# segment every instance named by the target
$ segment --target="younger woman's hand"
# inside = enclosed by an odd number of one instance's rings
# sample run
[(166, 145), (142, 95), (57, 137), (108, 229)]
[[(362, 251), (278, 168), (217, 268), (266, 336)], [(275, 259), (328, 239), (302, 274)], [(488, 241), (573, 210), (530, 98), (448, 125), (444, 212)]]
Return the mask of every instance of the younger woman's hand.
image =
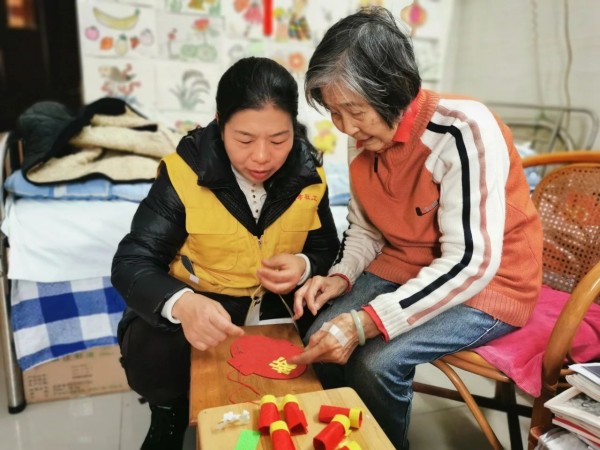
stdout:
[(278, 254), (262, 261), (262, 267), (257, 271), (257, 275), (263, 287), (271, 292), (279, 294), (285, 294), (291, 292), (297, 285), (305, 271), (306, 267), (306, 260), (302, 257), (290, 254)]
[(172, 314), (174, 318), (181, 321), (182, 326), (185, 337), (192, 346), (202, 351), (216, 346), (230, 336), (240, 336), (244, 334), (243, 329), (232, 323), (230, 316), (220, 303), (203, 295), (190, 292), (185, 292), (173, 307)]

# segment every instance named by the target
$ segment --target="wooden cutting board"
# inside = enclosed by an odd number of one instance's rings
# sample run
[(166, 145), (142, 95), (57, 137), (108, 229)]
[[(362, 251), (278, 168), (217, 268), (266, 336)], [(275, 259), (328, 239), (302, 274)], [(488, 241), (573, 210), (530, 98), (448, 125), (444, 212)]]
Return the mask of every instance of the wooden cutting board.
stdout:
[[(346, 442), (353, 441), (357, 442), (363, 450), (394, 450), (394, 447), (362, 401), (353, 389), (345, 387), (331, 390), (322, 390), (296, 395), (300, 408), (304, 411), (308, 424), (308, 434), (291, 436), (297, 450), (313, 450), (312, 439), (327, 425), (318, 421), (318, 413), (321, 405), (341, 406), (350, 408), (357, 407), (363, 408), (363, 419), (361, 427), (357, 430), (353, 430), (338, 447)], [(259, 405), (254, 403), (237, 404), (205, 409), (200, 412), (197, 420), (198, 425), (197, 448), (203, 450), (233, 450), (242, 430), (258, 430)], [(239, 414), (245, 409), (250, 413), (250, 423), (243, 425), (232, 425), (219, 429), (215, 427), (223, 418), (224, 414), (230, 412)], [(262, 436), (256, 450), (272, 450), (273, 447), (269, 436)], [(281, 397), (278, 397), (278, 403), (281, 404)]]

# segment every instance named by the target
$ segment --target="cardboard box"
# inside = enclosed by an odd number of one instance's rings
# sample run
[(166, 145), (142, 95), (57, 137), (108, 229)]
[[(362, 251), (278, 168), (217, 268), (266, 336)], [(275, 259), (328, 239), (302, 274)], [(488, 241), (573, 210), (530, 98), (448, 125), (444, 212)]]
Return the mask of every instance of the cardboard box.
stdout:
[(45, 363), (23, 372), (23, 382), (25, 394), (25, 398), (28, 403), (33, 403), (101, 394), (125, 391), (129, 389), (124, 371), (119, 362), (120, 352), (118, 345), (97, 347), (66, 356), (54, 361)]

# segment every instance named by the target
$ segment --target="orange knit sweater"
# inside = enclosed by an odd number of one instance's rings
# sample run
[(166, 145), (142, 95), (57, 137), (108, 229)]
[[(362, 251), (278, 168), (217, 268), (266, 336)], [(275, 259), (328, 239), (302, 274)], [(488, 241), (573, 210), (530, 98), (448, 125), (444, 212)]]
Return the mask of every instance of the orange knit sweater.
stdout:
[(350, 162), (352, 197), (349, 220), (351, 225), (343, 246), (342, 260), (329, 271), (344, 274), (353, 282), (363, 269), (383, 278), (403, 285), (395, 292), (381, 295), (369, 302), (390, 339), (460, 303), (465, 303), (512, 325), (523, 326), (534, 308), (541, 284), (542, 235), (540, 222), (531, 200), (519, 156), (513, 144), (510, 132), (483, 104), (470, 100), (441, 98), (438, 94), (423, 90), (413, 103), (399, 126), (396, 145), (378, 155), (364, 150)]

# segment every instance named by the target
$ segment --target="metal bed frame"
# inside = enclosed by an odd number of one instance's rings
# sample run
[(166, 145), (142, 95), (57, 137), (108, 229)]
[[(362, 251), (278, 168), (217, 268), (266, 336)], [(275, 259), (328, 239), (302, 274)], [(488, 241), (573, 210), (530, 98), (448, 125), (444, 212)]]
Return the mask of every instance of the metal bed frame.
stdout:
[(500, 102), (488, 102), (487, 104), (511, 129), (516, 143), (525, 143), (537, 153), (544, 153), (556, 151), (583, 150), (588, 150), (593, 148), (599, 129), (599, 118), (595, 112), (587, 108), (583, 108)]
[[(516, 142), (528, 142), (531, 148), (540, 153), (558, 150), (583, 150), (592, 148), (598, 133), (599, 121), (597, 114), (589, 109), (499, 102), (488, 102), (488, 106), (512, 129)], [(14, 414), (23, 411), (26, 405), (24, 396), (22, 372), (18, 365), (14, 346), (10, 313), (10, 285), (7, 276), (8, 259), (7, 254), (8, 244), (7, 237), (0, 231), (0, 351), (3, 356), (9, 413)], [(4, 145), (0, 150), (0, 182), (2, 186), (11, 166), (9, 158), (10, 153)], [(4, 191), (2, 187), (2, 197), (0, 203), (0, 222), (5, 218), (4, 203)], [(0, 133), (0, 143), (4, 134)]]
[[(7, 255), (8, 243), (7, 238), (0, 230), (0, 351), (2, 354), (4, 366), (8, 408), (9, 413), (14, 414), (23, 411), (26, 405), (23, 388), (23, 379), (21, 370), (18, 365), (14, 345), (10, 315), (10, 288), (7, 275), (8, 259)], [(5, 198), (3, 187), (5, 178), (9, 171), (7, 145), (2, 145), (0, 149), (0, 190), (2, 193), (0, 201), (0, 223), (4, 220), (5, 216), (4, 202)], [(0, 142), (2, 142), (9, 133), (0, 133)]]

